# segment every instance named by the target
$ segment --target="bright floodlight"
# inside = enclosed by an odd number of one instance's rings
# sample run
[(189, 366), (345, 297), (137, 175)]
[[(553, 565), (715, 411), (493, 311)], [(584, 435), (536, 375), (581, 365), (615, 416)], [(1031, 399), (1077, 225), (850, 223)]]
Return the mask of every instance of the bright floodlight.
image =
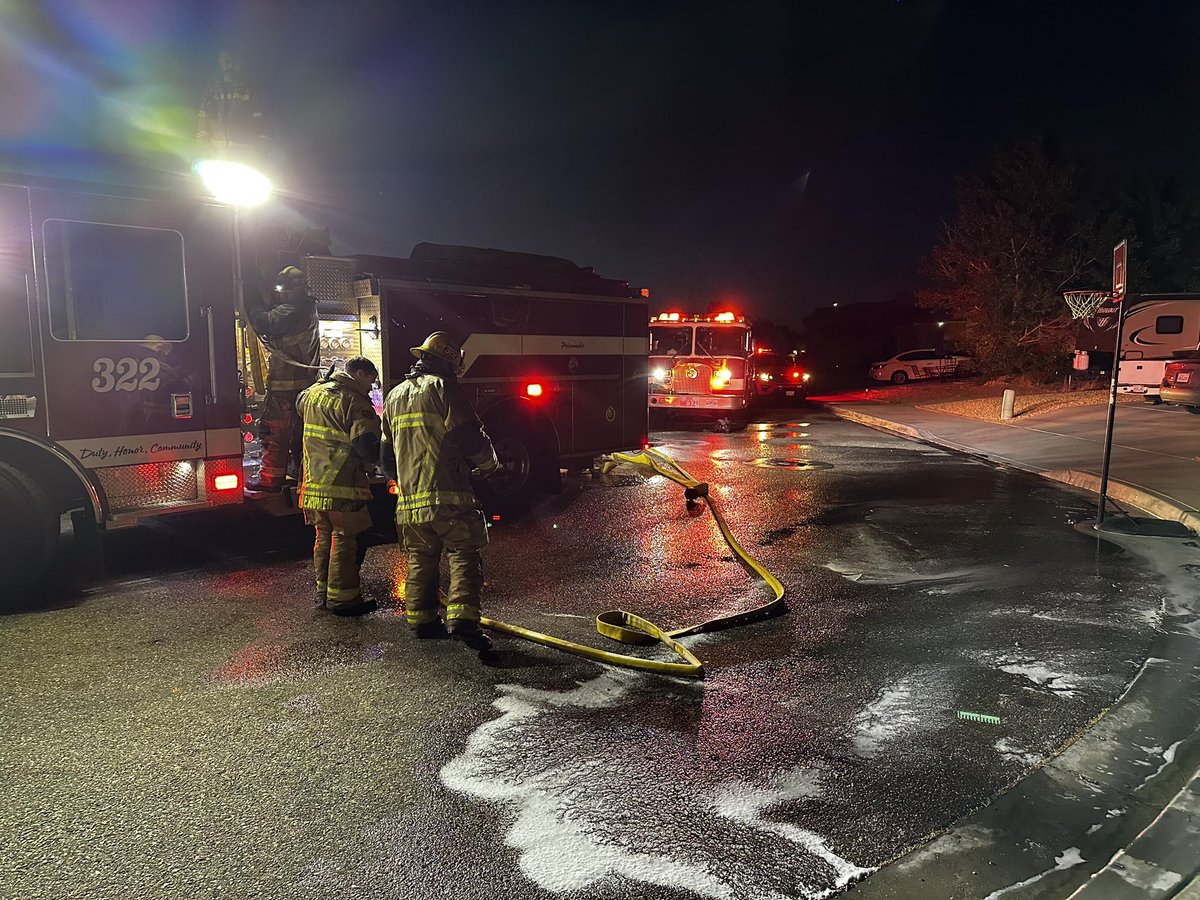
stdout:
[(271, 196), (272, 186), (268, 178), (249, 166), (240, 163), (224, 160), (204, 160), (196, 164), (196, 171), (208, 192), (218, 201), (240, 207), (253, 207), (263, 203)]

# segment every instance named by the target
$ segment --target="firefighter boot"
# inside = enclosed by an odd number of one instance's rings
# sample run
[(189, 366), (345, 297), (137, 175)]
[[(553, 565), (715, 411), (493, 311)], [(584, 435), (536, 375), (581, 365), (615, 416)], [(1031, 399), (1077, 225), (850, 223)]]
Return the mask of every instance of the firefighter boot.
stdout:
[(438, 640), (448, 638), (448, 633), (444, 624), (439, 618), (432, 621), (426, 622), (416, 625), (413, 631), (416, 637), (421, 640)]
[(355, 617), (365, 615), (376, 611), (378, 608), (376, 601), (359, 597), (356, 601), (337, 605), (327, 605), (327, 609), (336, 616), (343, 617)]
[(477, 623), (467, 624), (458, 624), (453, 628), (448, 630), (448, 634), (453, 638), (460, 640), (473, 650), (483, 653), (493, 649), (493, 643), (490, 638), (480, 627)]

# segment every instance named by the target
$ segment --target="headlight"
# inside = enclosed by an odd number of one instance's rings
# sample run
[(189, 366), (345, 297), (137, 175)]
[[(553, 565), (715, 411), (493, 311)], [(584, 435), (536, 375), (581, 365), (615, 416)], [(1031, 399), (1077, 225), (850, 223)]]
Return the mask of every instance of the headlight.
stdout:
[(766, 373), (761, 373), (759, 377), (762, 382), (768, 382), (771, 378), (770, 374)]
[(666, 369), (660, 367), (653, 370), (652, 377), (657, 380), (661, 381), (665, 380), (668, 374)]

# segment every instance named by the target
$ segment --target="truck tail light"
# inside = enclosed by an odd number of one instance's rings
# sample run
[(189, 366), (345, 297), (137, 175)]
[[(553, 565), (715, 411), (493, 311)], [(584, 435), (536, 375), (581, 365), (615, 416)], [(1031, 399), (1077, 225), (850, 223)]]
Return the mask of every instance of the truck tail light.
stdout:
[(226, 474), (224, 475), (217, 475), (214, 479), (214, 489), (217, 491), (222, 491), (237, 490), (240, 486), (240, 479), (238, 475), (234, 474)]
[(525, 389), (526, 396), (533, 397), (542, 397), (544, 390), (542, 384), (534, 382), (526, 384)]
[(243, 480), (242, 469), (243, 461), (241, 457), (223, 457), (204, 459), (205, 483), (208, 502), (212, 505), (227, 505), (243, 502)]

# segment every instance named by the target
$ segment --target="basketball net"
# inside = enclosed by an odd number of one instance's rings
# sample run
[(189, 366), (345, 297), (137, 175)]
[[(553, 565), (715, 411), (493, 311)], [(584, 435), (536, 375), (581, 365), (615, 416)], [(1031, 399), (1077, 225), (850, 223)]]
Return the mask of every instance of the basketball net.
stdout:
[(1062, 293), (1074, 319), (1084, 319), (1094, 314), (1100, 305), (1113, 296), (1109, 291), (1069, 291)]

